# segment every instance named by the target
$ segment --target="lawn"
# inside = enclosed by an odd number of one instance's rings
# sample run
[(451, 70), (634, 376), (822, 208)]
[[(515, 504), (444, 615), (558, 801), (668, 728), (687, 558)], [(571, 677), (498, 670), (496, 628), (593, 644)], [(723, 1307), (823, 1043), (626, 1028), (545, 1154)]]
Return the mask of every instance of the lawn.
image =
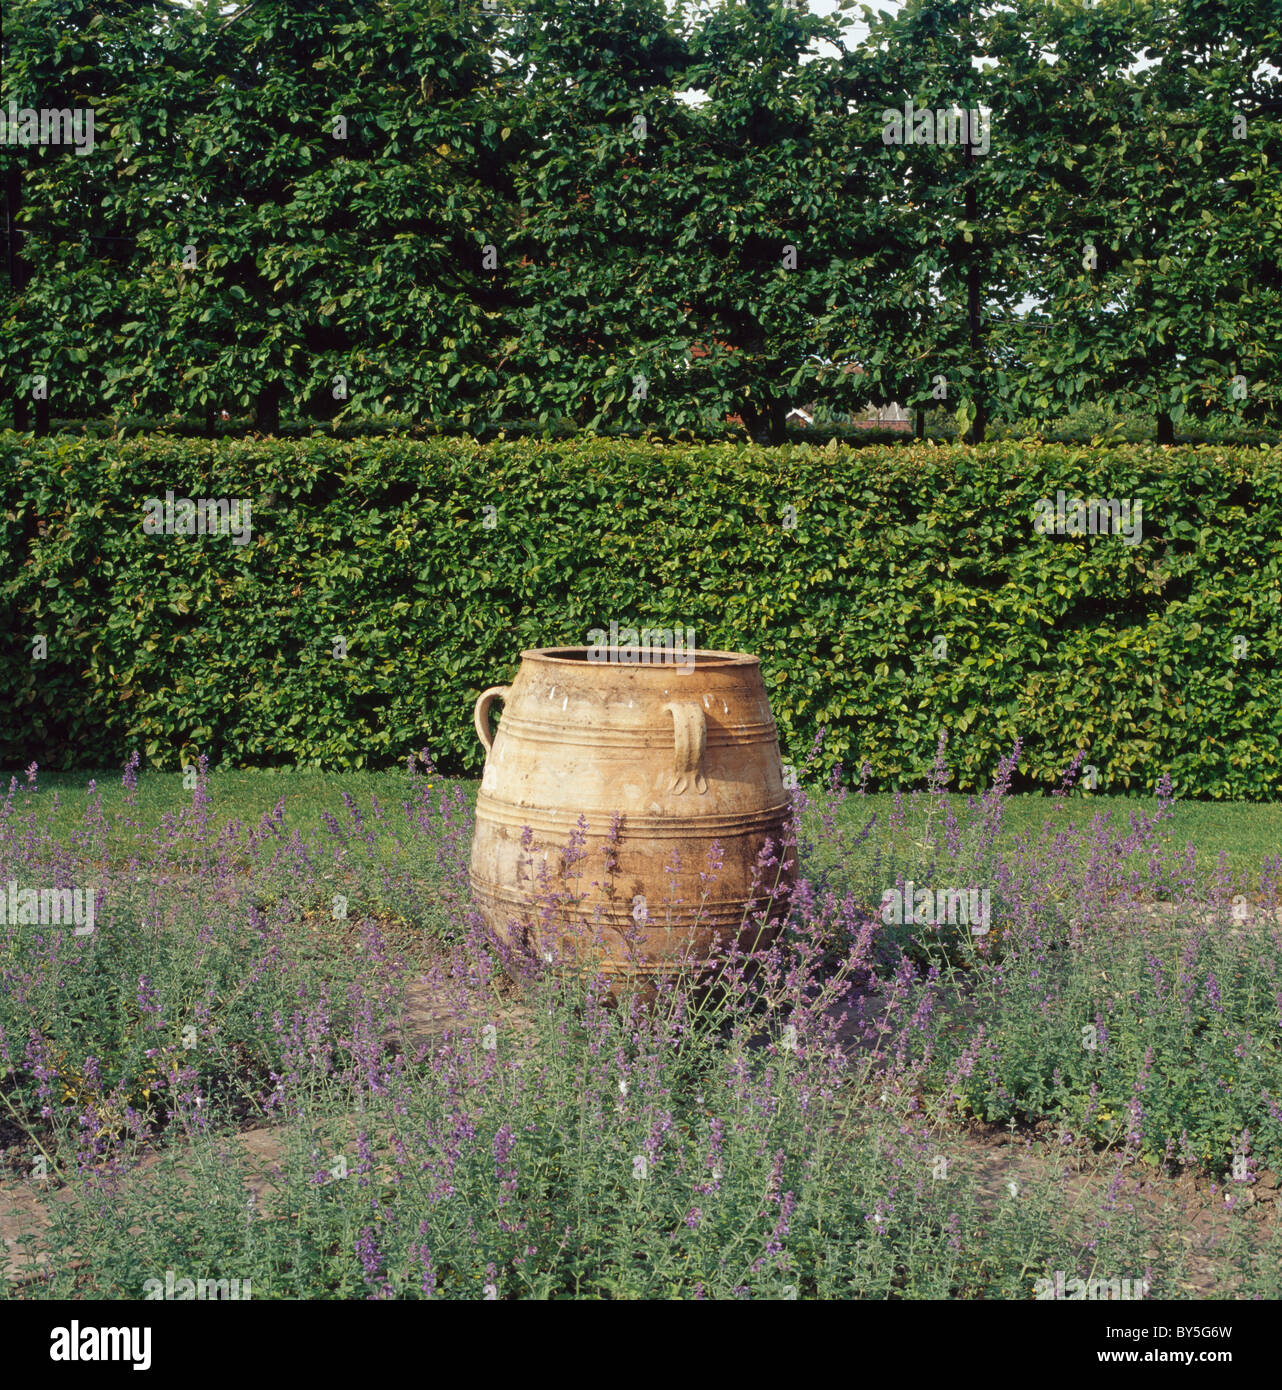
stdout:
[[(331, 772), (300, 770), (232, 770), (212, 774), (208, 783), (211, 822), (220, 826), (231, 820), (253, 825), (283, 799), (288, 823), (306, 836), (323, 827), (323, 814), (340, 805), (344, 793), (364, 806), (372, 795), (383, 805), (395, 807), (413, 786), (408, 773), (400, 769), (382, 772)], [(1211, 867), (1222, 853), (1233, 873), (1248, 875), (1256, 888), (1260, 868), (1267, 855), (1282, 852), (1282, 804), (1175, 800), (1163, 832), (1173, 850), (1194, 846), (1199, 864)], [(1106, 795), (1080, 791), (1063, 798), (1037, 794), (1009, 794), (1003, 798), (1004, 816), (997, 843), (1004, 849), (1048, 826), (1060, 829), (1069, 821), (1086, 827), (1096, 815), (1112, 816), (1113, 822), (1124, 827), (1132, 814), (1152, 815), (1157, 805), (1156, 796)], [(112, 818), (125, 804), (120, 771), (96, 773), (41, 773), (38, 778), (42, 802), (56, 792), (59, 803), (47, 822), (56, 834), (66, 833), (83, 818), (92, 780), (105, 816)], [(930, 799), (921, 792), (906, 794), (906, 821), (898, 837), (886, 828), (896, 809), (895, 795), (851, 792), (836, 814), (850, 828), (876, 815), (879, 828), (872, 842), (875, 846), (887, 837), (910, 841), (919, 837), (930, 817)], [(138, 808), (134, 816), (150, 832), (192, 799), (180, 774), (140, 773)], [(436, 779), (440, 786), (458, 787), (473, 806), (480, 779)], [(10, 768), (0, 775), (0, 791), (16, 776), (21, 786), (24, 773)], [(962, 807), (970, 798), (958, 797), (955, 804)]]

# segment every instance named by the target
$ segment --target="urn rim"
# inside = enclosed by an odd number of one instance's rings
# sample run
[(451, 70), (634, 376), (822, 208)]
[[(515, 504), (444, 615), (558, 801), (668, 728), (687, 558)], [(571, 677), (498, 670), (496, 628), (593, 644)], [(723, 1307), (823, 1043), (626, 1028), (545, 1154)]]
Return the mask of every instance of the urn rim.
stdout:
[[(583, 669), (616, 664), (614, 663), (588, 661), (588, 653), (600, 649), (587, 646), (558, 646), (554, 647), (523, 650), (520, 654), (521, 660)], [(759, 666), (761, 660), (754, 654), (707, 649), (692, 649), (682, 653), (682, 660), (693, 660), (696, 669), (705, 670)], [(623, 663), (631, 670), (663, 669), (664, 662)]]

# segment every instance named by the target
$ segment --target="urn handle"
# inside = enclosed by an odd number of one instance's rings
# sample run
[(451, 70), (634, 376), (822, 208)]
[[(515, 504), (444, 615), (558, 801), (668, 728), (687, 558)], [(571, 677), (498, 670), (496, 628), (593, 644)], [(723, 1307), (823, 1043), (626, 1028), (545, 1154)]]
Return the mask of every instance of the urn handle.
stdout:
[(671, 702), (662, 708), (673, 715), (675, 748), (674, 775), (671, 790), (680, 793), (685, 791), (692, 774), (699, 794), (706, 794), (708, 785), (702, 767), (706, 744), (706, 719), (704, 711), (699, 704)]
[(507, 684), (488, 688), (481, 693), (476, 702), (474, 710), (474, 724), (478, 738), (488, 756), (492, 747), (492, 736), (490, 722), (490, 708), (496, 699), (506, 699), (511, 689)]

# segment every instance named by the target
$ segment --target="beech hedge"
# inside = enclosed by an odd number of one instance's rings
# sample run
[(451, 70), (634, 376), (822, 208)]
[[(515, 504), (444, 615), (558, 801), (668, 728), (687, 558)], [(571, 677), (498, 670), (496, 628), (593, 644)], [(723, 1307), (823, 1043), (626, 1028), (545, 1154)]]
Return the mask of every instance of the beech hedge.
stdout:
[[(177, 770), (204, 752), (214, 765), (381, 767), (426, 748), (443, 772), (477, 774), (482, 758), (470, 721), (476, 694), (513, 676), (522, 648), (586, 643), (591, 629), (693, 627), (698, 645), (759, 654), (787, 759), (800, 766), (825, 728), (818, 767), (866, 768), (869, 789), (918, 784), (945, 730), (956, 788), (986, 786), (999, 757), (1023, 740), (1017, 788), (1054, 786), (1079, 751), (1099, 792), (1150, 789), (1168, 772), (1179, 795), (1269, 800), (1282, 791), (1282, 448), (1082, 446), (1010, 441), (981, 446), (811, 447), (591, 439), (247, 440), (40, 438), (0, 433), (0, 762), (66, 769), (118, 765), (136, 747), (155, 768)], [(249, 502), (242, 534), (181, 534), (183, 498)], [(1058, 502), (1068, 532), (1076, 500), (1099, 500), (1096, 522), (1131, 523), (1130, 534), (1050, 534), (1037, 527)]]

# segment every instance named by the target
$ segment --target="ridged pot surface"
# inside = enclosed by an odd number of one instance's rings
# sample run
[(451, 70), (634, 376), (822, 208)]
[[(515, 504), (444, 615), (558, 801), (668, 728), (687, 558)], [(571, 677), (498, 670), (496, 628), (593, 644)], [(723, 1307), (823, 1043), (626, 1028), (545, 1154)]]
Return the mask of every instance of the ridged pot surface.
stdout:
[[(477, 803), (470, 872), (474, 900), (491, 930), (505, 943), (602, 968), (616, 992), (628, 975), (651, 993), (658, 976), (707, 961), (738, 936), (745, 949), (771, 943), (792, 881), (773, 864), (753, 894), (754, 867), (768, 838), (779, 852), (789, 811), (775, 729), (756, 656), (708, 651), (686, 653), (687, 667), (589, 661), (587, 647), (526, 650), (512, 686), (487, 689), (476, 702), (475, 723), (488, 755)], [(581, 815), (587, 827), (578, 862), (564, 879), (565, 854)], [(749, 910), (769, 905), (772, 925), (765, 930), (745, 920)], [(496, 698), (503, 701), (502, 723), (490, 743), (489, 710)], [(721, 848), (721, 868), (710, 855), (715, 841)]]

